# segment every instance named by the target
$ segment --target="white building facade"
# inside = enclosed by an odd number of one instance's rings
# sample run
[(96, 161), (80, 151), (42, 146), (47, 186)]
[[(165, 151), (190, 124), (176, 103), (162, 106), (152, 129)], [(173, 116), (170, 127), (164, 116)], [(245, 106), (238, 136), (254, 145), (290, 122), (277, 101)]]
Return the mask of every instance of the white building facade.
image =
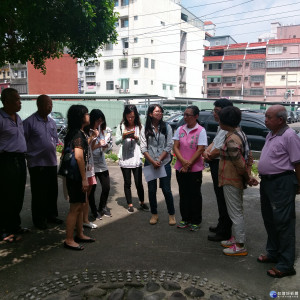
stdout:
[(203, 22), (181, 6), (180, 1), (170, 0), (115, 0), (115, 9), (119, 14), (119, 21), (116, 25), (119, 36), (117, 45), (108, 44), (104, 49), (99, 51), (98, 62), (91, 62), (86, 67), (82, 62), (78, 68), (78, 81), (79, 93), (105, 94), (109, 95), (124, 94), (142, 94), (157, 95), (171, 99), (175, 97), (202, 97), (202, 76), (203, 66), (202, 59), (204, 52), (205, 34)]

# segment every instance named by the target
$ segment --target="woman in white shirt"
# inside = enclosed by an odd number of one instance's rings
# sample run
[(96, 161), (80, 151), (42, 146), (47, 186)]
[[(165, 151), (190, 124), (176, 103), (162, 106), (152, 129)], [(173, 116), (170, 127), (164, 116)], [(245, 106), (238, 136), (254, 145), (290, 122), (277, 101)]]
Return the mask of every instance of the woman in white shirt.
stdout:
[(133, 213), (134, 211), (132, 202), (131, 185), (131, 172), (133, 175), (137, 192), (140, 203), (140, 209), (147, 211), (149, 211), (148, 206), (144, 202), (144, 190), (142, 180), (142, 156), (140, 148), (140, 135), (143, 129), (136, 106), (134, 105), (126, 105), (123, 114), (123, 118), (120, 124), (117, 128), (116, 137), (116, 145), (122, 144), (119, 151), (119, 165), (121, 168), (124, 180), (124, 191), (126, 199), (128, 206), (127, 213)]
[(98, 178), (101, 184), (102, 188), (98, 210), (95, 203), (95, 196), (94, 196), (97, 185), (93, 185), (92, 189), (89, 196), (89, 203), (93, 216), (98, 219), (102, 219), (102, 216), (110, 217), (112, 216), (110, 211), (107, 207), (107, 202), (110, 189), (110, 180), (109, 173), (105, 159), (105, 154), (111, 147), (112, 142), (111, 135), (111, 129), (106, 126), (106, 121), (105, 116), (101, 110), (97, 109), (93, 109), (90, 114), (90, 123), (91, 129), (100, 131), (96, 139), (92, 146), (93, 154), (94, 170), (96, 178)]

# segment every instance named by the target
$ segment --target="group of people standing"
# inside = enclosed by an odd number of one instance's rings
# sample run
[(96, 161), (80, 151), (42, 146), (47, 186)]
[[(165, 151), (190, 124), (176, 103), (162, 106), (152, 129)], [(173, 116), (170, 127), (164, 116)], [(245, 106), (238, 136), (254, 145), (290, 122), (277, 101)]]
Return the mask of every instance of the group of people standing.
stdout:
[[(174, 202), (171, 187), (171, 174), (172, 148), (176, 158), (175, 168), (177, 181), (179, 188), (179, 203), (181, 219), (177, 224), (178, 228), (197, 232), (202, 221), (202, 197), (201, 190), (204, 161), (209, 163), (217, 201), (219, 214), (218, 224), (208, 229), (215, 234), (208, 236), (208, 240), (218, 242), (224, 247), (223, 254), (230, 256), (247, 255), (243, 206), (243, 190), (248, 186), (258, 185), (258, 181), (251, 176), (252, 156), (247, 138), (239, 126), (242, 112), (226, 99), (215, 100), (213, 114), (220, 126), (212, 143), (208, 146), (206, 131), (198, 122), (199, 107), (189, 105), (183, 113), (185, 124), (177, 129), (173, 137), (172, 129), (163, 119), (163, 108), (158, 104), (149, 105), (144, 127), (141, 123), (138, 112), (134, 105), (125, 105), (122, 122), (117, 126), (116, 143), (121, 145), (119, 153), (119, 163), (124, 181), (124, 192), (128, 207), (128, 213), (134, 212), (131, 189), (131, 173), (133, 176), (141, 208), (146, 211), (150, 210), (145, 201), (142, 171), (142, 158), (146, 159), (144, 165), (153, 176), (147, 182), (151, 217), (149, 223), (154, 226), (158, 221), (157, 198), (157, 179), (164, 196), (169, 217), (169, 225), (176, 225)], [(56, 154), (57, 134), (55, 122), (48, 116), (52, 109), (52, 99), (46, 95), (39, 96), (37, 100), (37, 111), (22, 122), (17, 113), (21, 108), (20, 96), (16, 90), (8, 88), (2, 91), (1, 96), (3, 106), (0, 110), (0, 162), (1, 166), (0, 179), (4, 201), (1, 201), (0, 226), (1, 239), (10, 242), (15, 240), (27, 230), (21, 227), (20, 212), (22, 208), (26, 179), (26, 158), (30, 176), (32, 199), (32, 217), (35, 227), (42, 230), (47, 228), (47, 223), (62, 224), (61, 220), (57, 218), (57, 163)], [(266, 125), (271, 131), (267, 136), (258, 167), (261, 179), (260, 187), (262, 214), (268, 237), (266, 253), (259, 256), (257, 260), (261, 263), (277, 263), (274, 267), (267, 272), (268, 276), (279, 278), (296, 274), (293, 266), (295, 258), (295, 195), (300, 193), (300, 140), (292, 130), (286, 125), (287, 115), (285, 108), (280, 105), (274, 105), (266, 111)], [(66, 237), (63, 247), (74, 250), (84, 250), (82, 243), (95, 242), (94, 238), (85, 235), (83, 227), (94, 228), (98, 226), (88, 220), (89, 205), (94, 218), (112, 217), (107, 205), (110, 188), (109, 172), (105, 160), (105, 153), (111, 146), (111, 131), (106, 125), (105, 116), (101, 110), (95, 108), (89, 113), (85, 106), (79, 104), (70, 107), (67, 113), (68, 127), (63, 150), (69, 149), (75, 158), (77, 167), (71, 176), (65, 177), (70, 206), (66, 222)], [(97, 177), (101, 184), (102, 190), (98, 207), (95, 200)]]

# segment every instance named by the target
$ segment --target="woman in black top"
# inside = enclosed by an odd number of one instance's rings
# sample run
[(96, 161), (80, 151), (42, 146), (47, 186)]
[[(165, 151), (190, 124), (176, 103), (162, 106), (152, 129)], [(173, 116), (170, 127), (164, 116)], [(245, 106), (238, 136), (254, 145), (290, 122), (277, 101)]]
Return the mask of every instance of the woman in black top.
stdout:
[[(68, 130), (65, 139), (65, 147), (69, 147), (74, 150), (75, 158), (78, 165), (78, 174), (74, 174), (74, 179), (66, 178), (67, 189), (69, 196), (70, 207), (66, 222), (66, 238), (63, 247), (74, 250), (82, 250), (85, 248), (78, 243), (89, 242), (94, 242), (95, 240), (83, 234), (83, 206), (87, 198), (86, 194), (89, 186), (86, 175), (86, 169), (88, 149), (88, 141), (87, 136), (82, 129), (89, 124), (89, 118), (88, 109), (82, 105), (72, 105), (69, 109), (67, 114), (68, 122)], [(73, 233), (74, 235), (75, 224), (77, 233), (74, 239)], [(77, 180), (76, 181), (76, 177), (81, 179)]]

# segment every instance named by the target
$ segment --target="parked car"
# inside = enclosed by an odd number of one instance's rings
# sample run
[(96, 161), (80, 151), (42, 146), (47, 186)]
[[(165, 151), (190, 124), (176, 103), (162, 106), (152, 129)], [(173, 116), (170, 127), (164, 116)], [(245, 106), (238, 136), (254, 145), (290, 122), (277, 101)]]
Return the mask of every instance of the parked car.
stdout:
[(183, 113), (177, 113), (166, 120), (164, 121), (170, 125), (173, 131), (174, 132), (177, 127), (179, 121), (183, 119)]
[(62, 113), (58, 112), (52, 112), (51, 111), (50, 116), (56, 123), (57, 131), (61, 131), (61, 129), (67, 126), (67, 120), (63, 117)]
[[(249, 141), (251, 150), (254, 151), (261, 151), (264, 145), (266, 137), (270, 130), (265, 126), (265, 118), (264, 114), (260, 113), (242, 112), (242, 119), (240, 125), (243, 130), (247, 136)], [(208, 144), (210, 144), (215, 136), (218, 128), (218, 123), (214, 119), (212, 111), (200, 111), (199, 120), (201, 125), (206, 129), (208, 140)], [(176, 128), (184, 124), (184, 119), (182, 118), (178, 123)]]
[(300, 122), (300, 111), (297, 111), (295, 112), (296, 122)]

